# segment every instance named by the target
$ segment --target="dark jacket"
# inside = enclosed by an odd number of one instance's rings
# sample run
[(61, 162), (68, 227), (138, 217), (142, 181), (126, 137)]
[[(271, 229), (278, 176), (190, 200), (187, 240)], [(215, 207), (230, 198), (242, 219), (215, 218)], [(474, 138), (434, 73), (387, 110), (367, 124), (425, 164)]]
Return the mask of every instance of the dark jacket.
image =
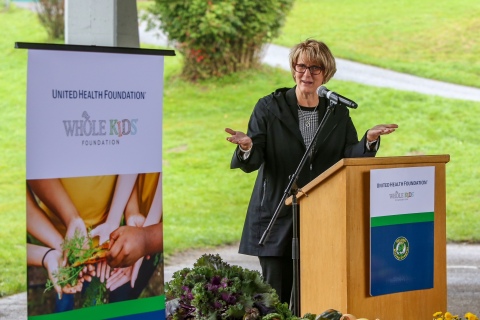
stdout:
[[(294, 88), (279, 89), (258, 101), (254, 109), (249, 122), (247, 134), (253, 140), (253, 147), (250, 156), (245, 161), (239, 156), (238, 147), (233, 156), (231, 164), (232, 169), (239, 168), (248, 173), (259, 170), (249, 204), (241, 240), (239, 253), (258, 256), (281, 256), (287, 246), (291, 246), (292, 234), (292, 206), (284, 206), (278, 216), (263, 247), (258, 244), (272, 217), (284, 193), (289, 181), (289, 177), (295, 172), (307, 148), (300, 131), (299, 126), (297, 101)], [(297, 185), (301, 188), (331, 166), (343, 158), (354, 157), (368, 157), (375, 156), (376, 152), (367, 151), (365, 135), (359, 143), (356, 130), (350, 117), (348, 109), (342, 106), (337, 106), (331, 114), (315, 144), (313, 157), (308, 158), (297, 180)], [(318, 108), (320, 122), (326, 112), (327, 102), (326, 98), (321, 98)]]

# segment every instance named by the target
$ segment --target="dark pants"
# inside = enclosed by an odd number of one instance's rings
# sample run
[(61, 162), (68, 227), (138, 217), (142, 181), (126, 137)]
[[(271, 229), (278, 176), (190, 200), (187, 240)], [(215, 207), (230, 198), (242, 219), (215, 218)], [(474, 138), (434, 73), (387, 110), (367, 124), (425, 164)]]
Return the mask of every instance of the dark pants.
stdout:
[(272, 286), (276, 291), (282, 303), (290, 304), (293, 281), (293, 265), (292, 254), (290, 250), (286, 250), (283, 256), (270, 256), (264, 257), (260, 256), (259, 259), (262, 270), (262, 274), (266, 282)]

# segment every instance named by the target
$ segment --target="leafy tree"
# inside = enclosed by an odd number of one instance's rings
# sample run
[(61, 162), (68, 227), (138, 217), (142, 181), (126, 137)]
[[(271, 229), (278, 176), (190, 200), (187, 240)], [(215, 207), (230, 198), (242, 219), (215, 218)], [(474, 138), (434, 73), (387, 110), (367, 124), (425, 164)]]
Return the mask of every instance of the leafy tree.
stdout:
[(221, 76), (238, 71), (257, 67), (260, 62), (263, 45), (277, 36), (284, 23), (286, 14), (291, 8), (294, 0), (155, 0), (155, 4), (150, 12), (161, 21), (160, 29), (164, 31), (170, 40), (174, 42), (177, 50), (184, 56), (183, 76), (190, 80), (203, 79), (213, 76)]
[(37, 13), (40, 21), (47, 31), (48, 35), (50, 39), (64, 39), (64, 0), (38, 0), (37, 5)]

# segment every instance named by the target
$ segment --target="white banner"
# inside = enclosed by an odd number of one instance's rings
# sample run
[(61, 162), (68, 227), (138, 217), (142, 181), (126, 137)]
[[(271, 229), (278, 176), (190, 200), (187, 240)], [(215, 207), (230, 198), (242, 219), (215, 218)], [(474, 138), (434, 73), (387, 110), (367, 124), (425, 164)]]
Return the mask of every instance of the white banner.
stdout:
[[(29, 50), (27, 92), (27, 193), (27, 256), (29, 284), (35, 285), (28, 293), (28, 318), (55, 319), (120, 319), (147, 318), (164, 319), (164, 306), (163, 277), (161, 256), (163, 251), (162, 142), (163, 56), (145, 54), (139, 49), (132, 53), (93, 52), (60, 50), (34, 50)], [(35, 276), (40, 269), (45, 278)]]
[(163, 56), (88, 52), (29, 50), (29, 58), (27, 100), (27, 179), (57, 178), (76, 176), (89, 176), (161, 171), (162, 143)]
[(371, 217), (385, 216), (389, 215), (424, 212), (433, 212), (434, 208), (435, 167), (411, 167), (405, 168), (379, 169), (370, 171), (370, 200), (371, 198), (370, 209)]

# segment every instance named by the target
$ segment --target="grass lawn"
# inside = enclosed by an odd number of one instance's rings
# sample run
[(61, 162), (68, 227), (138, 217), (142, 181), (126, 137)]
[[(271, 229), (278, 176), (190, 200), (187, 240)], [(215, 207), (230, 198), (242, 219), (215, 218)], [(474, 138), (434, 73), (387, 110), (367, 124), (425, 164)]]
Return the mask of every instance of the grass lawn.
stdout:
[(0, 138), (1, 159), (0, 164), (0, 210), (2, 219), (5, 224), (0, 231), (0, 264), (2, 268), (0, 275), (0, 296), (26, 290), (25, 273), (26, 269), (25, 238), (26, 225), (25, 218), (25, 120), (26, 70), (26, 63), (27, 51), (14, 49), (14, 41), (46, 41), (46, 33), (37, 22), (32, 13), (24, 10), (12, 10), (4, 13), (0, 6), (0, 29), (1, 34), (0, 51), (2, 55), (0, 62), (0, 111), (1, 115)]
[[(288, 72), (268, 67), (223, 78), (192, 84), (183, 82), (177, 75), (181, 67), (181, 56), (166, 58), (164, 109), (164, 194), (165, 250), (166, 256), (193, 247), (209, 247), (236, 242), (239, 238), (255, 173), (250, 174), (228, 169), (234, 147), (225, 140), (224, 128), (228, 126), (238, 130), (245, 130), (252, 109), (257, 100), (278, 87), (292, 86), (293, 82)], [(480, 144), (476, 116), (480, 110), (480, 103), (452, 100), (332, 80), (328, 87), (356, 101), (360, 107), (350, 112), (360, 135), (376, 123), (398, 123), (400, 127), (397, 132), (384, 138), (378, 156), (397, 156), (423, 154), (450, 154), (452, 160), (447, 165), (447, 238), (453, 241), (480, 241), (480, 195), (477, 189), (480, 173), (476, 160)], [(0, 232), (1, 241), (0, 248), (0, 296), (26, 290), (25, 275), (25, 121), (26, 65), (27, 51), (13, 49), (14, 42), (48, 42), (46, 35), (32, 12), (11, 8), (7, 13), (0, 8), (0, 29), (2, 33), (0, 69), (0, 143), (1, 149), (0, 212), (7, 225)], [(349, 20), (343, 14), (336, 24), (344, 42), (323, 37), (338, 56), (388, 66), (389, 60), (394, 65), (404, 64), (411, 74), (421, 69), (418, 63), (400, 55), (396, 57), (380, 45), (389, 46), (382, 34), (390, 32), (402, 33), (396, 28), (382, 32), (362, 33), (360, 27), (347, 27)], [(287, 24), (284, 35), (277, 41), (290, 45), (305, 38), (306, 34), (294, 27), (303, 6), (311, 6), (318, 1), (297, 1)], [(456, 74), (457, 70), (468, 73), (467, 61), (471, 61), (470, 52), (461, 48), (454, 52), (458, 67), (440, 59), (448, 56), (438, 52), (439, 61), (431, 61), (447, 74)], [(426, 59), (431, 43), (417, 48), (419, 58)], [(399, 35), (392, 38), (403, 43), (397, 47), (409, 46), (411, 41)], [(449, 3), (439, 2), (435, 11), (451, 10)], [(469, 32), (468, 25), (463, 25), (465, 16), (461, 15), (456, 23)], [(472, 37), (472, 50), (478, 53), (478, 40)], [(330, 11), (341, 3), (330, 3), (325, 10)], [(377, 55), (372, 48), (374, 44), (384, 53)], [(413, 2), (404, 1), (400, 4), (415, 7)], [(478, 74), (474, 61), (471, 72)], [(323, 27), (333, 33), (334, 27)], [(341, 1), (352, 5), (354, 1)], [(312, 14), (317, 12), (310, 7)]]
[(380, 0), (345, 0), (337, 1), (295, 0), (293, 9), (288, 16), (286, 24), (281, 36), (274, 42), (289, 47), (308, 38), (321, 39), (327, 43), (335, 56), (364, 63), (438, 80), (478, 87), (480, 86), (480, 43), (478, 35), (480, 34), (480, 1), (470, 0), (447, 1), (443, 0), (404, 0), (392, 2)]

